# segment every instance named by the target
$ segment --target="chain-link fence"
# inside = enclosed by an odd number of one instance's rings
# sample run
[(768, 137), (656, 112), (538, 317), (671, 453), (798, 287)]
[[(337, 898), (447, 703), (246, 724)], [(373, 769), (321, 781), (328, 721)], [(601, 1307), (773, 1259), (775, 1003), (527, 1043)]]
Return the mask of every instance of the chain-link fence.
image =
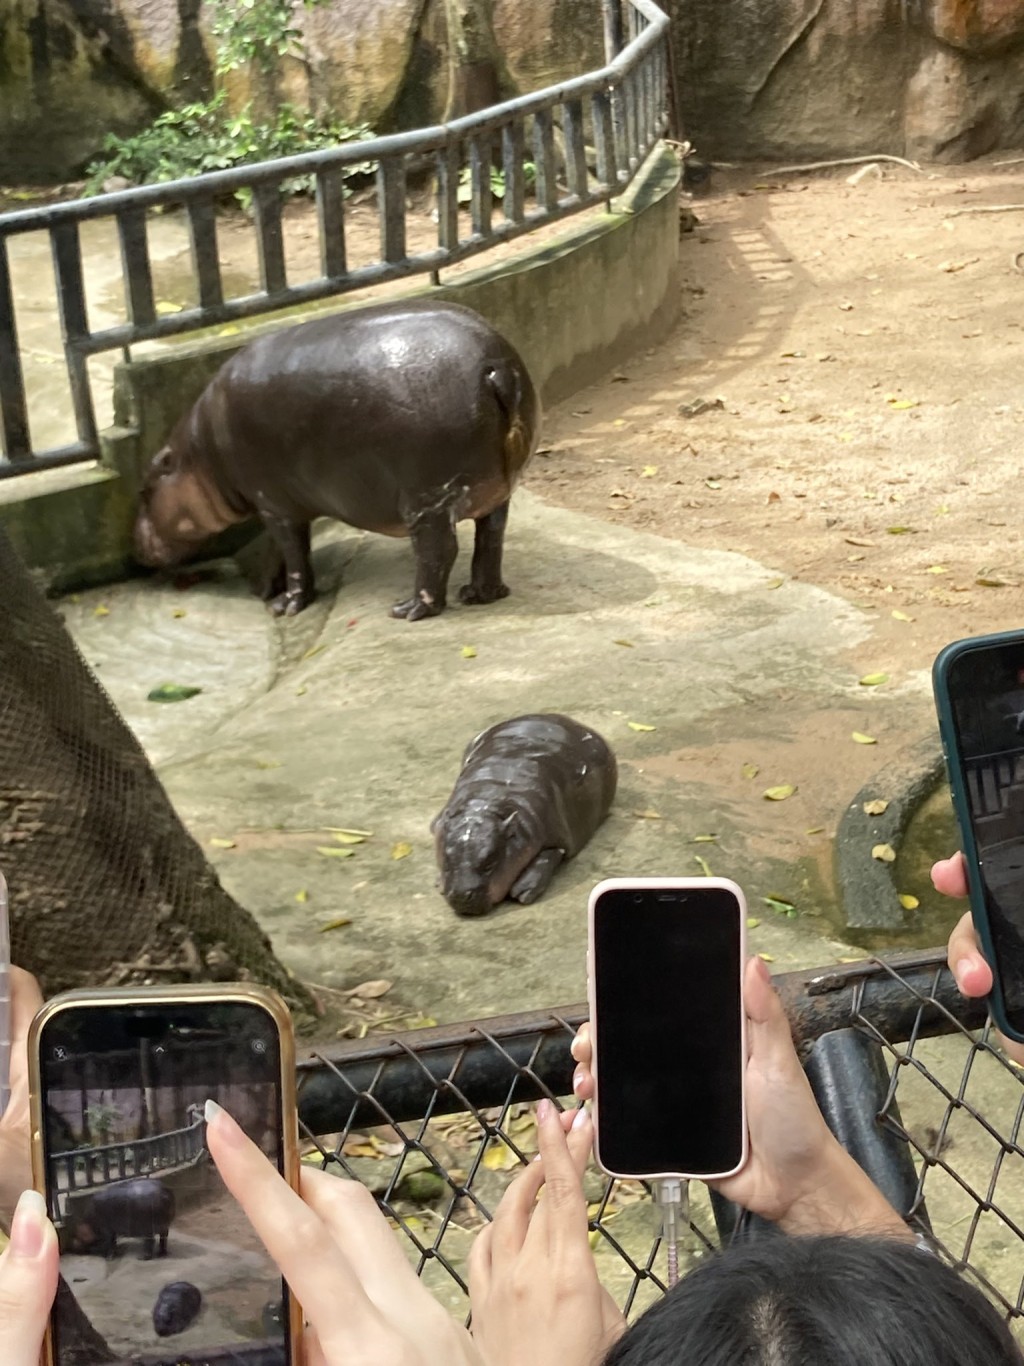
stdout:
[[(816, 1096), (833, 1130), (914, 1225), (929, 1232), (944, 1255), (983, 1287), (1009, 1318), (1024, 1319), (1024, 1167), (1019, 1133), (1024, 1110), (1022, 1075), (997, 1049), (980, 1005), (961, 999), (938, 951), (787, 974), (776, 979)], [(465, 1263), (475, 1233), (489, 1218), (506, 1184), (537, 1147), (532, 1105), (541, 1095), (572, 1105), (569, 1044), (586, 1011), (580, 1006), (365, 1039), (320, 1052), (299, 1065), (300, 1114), (310, 1159), (365, 1183), (404, 1235), (421, 1276), (454, 1312), (465, 1312)], [(602, 1278), (627, 1313), (639, 1311), (664, 1290), (664, 1255), (656, 1238), (649, 1194), (641, 1183), (608, 1180), (594, 1169), (586, 1177), (593, 1243)], [(695, 1185), (692, 1195), (688, 1246), (680, 1257), (683, 1270), (729, 1238), (758, 1235), (758, 1223)]]

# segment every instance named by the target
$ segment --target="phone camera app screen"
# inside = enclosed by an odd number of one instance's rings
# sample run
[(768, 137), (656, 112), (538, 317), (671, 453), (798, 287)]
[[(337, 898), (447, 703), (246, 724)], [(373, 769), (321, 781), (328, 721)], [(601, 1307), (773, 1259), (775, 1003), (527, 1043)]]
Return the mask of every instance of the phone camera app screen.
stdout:
[(275, 1022), (262, 1007), (245, 1003), (67, 1008), (48, 1021), (39, 1039), (45, 1103), (44, 1142), (51, 1218), (58, 1229), (62, 1281), (54, 1324), (56, 1366), (107, 1362), (135, 1366), (290, 1366), (282, 1277), (218, 1174), (205, 1145), (204, 1102), (210, 1097), (229, 1111), (280, 1170), (280, 1056)]
[(963, 785), (967, 795), (989, 920), (1000, 968), (1000, 983), (1011, 1024), (1024, 1025), (1024, 644), (973, 650), (953, 660), (949, 672), (949, 691), (956, 719)]

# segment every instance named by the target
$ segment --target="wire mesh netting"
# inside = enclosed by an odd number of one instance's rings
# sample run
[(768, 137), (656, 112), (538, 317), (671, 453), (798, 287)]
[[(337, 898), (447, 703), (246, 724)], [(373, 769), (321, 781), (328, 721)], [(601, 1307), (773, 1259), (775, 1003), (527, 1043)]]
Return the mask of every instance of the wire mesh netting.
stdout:
[[(777, 978), (818, 1101), (832, 1128), (915, 1227), (930, 1234), (941, 1254), (975, 1280), (1011, 1319), (1024, 1317), (1024, 1173), (1019, 1133), (1024, 1106), (1021, 1072), (1002, 1055), (978, 1005), (961, 999), (938, 953), (872, 961)], [(537, 1151), (532, 1102), (543, 1095), (572, 1106), (570, 1041), (585, 1011), (579, 1007), (363, 1040), (319, 1053), (299, 1065), (299, 1103), (308, 1160), (363, 1182), (393, 1221), (426, 1284), (454, 1313), (467, 1313), (465, 1265), (474, 1234), (487, 1222), (511, 1177)], [(641, 1183), (609, 1180), (592, 1168), (585, 1178), (594, 1250), (602, 1279), (626, 1312), (639, 1312), (665, 1289), (665, 1269), (648, 1191)], [(730, 1238), (757, 1235), (751, 1221), (694, 1182), (687, 1244), (679, 1251), (682, 1272)]]

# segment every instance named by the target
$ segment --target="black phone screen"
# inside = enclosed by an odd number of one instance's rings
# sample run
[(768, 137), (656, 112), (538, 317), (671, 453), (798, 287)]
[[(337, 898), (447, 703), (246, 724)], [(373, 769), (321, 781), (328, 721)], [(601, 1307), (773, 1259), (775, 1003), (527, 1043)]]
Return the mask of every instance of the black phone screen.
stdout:
[(730, 890), (714, 887), (703, 890), (628, 889), (603, 892), (595, 905), (593, 962), (598, 1088), (598, 1144), (601, 1163), (610, 1171), (636, 1175), (678, 1172), (695, 1176), (730, 1171), (741, 1161), (744, 1140), (742, 1099), (741, 954), (740, 904)]
[(969, 813), (995, 958), (994, 965), (1010, 1026), (1024, 1033), (1024, 645), (1023, 641), (999, 646), (984, 646), (956, 655), (947, 669), (946, 684), (956, 727), (956, 754), (949, 757), (958, 764)]
[(39, 1037), (47, 1200), (61, 1246), (61, 1273), (71, 1295), (59, 1294), (52, 1322), (55, 1366), (75, 1366), (84, 1361), (130, 1362), (155, 1366), (291, 1366), (284, 1285), (279, 1272), (216, 1171), (205, 1145), (204, 1103), (210, 1097), (226, 1108), (280, 1170), (283, 1162), (279, 1037), (273, 1017), (255, 1002), (71, 1005), (45, 1021)]

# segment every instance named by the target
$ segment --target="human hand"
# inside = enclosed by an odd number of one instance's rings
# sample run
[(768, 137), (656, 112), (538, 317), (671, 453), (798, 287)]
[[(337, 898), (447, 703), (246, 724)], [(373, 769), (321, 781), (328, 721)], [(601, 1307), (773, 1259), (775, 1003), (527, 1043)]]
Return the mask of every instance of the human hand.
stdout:
[[(778, 1224), (787, 1233), (817, 1234), (864, 1231), (910, 1237), (905, 1223), (830, 1132), (819, 1110), (794, 1046), (787, 1018), (764, 961), (754, 956), (746, 966), (742, 996), (747, 1017), (749, 1054), (745, 1074), (745, 1095), (751, 1154), (741, 1172), (710, 1184), (735, 1203)], [(579, 1064), (573, 1079), (574, 1092), (583, 1098), (593, 1097), (592, 1048), (586, 1024), (574, 1039), (573, 1054)]]
[(8, 1224), (20, 1194), (32, 1185), (30, 1134), (27, 1037), (30, 1024), (43, 1002), (38, 984), (31, 974), (13, 966), (10, 970), (11, 1014), (10, 1095), (7, 1108), (0, 1120), (0, 1223)]
[(589, 1238), (587, 1205), (581, 1181), (592, 1147), (593, 1125), (585, 1109), (575, 1110), (568, 1135), (554, 1106), (544, 1099), (537, 1108), (538, 1156), (505, 1191), (492, 1222), (476, 1238), (468, 1263), (474, 1337), (488, 1366), (588, 1366), (597, 1363), (626, 1326), (620, 1312), (599, 1280)]
[(207, 1144), (218, 1170), (292, 1290), (307, 1319), (306, 1344), (308, 1366), (484, 1366), (469, 1333), (444, 1310), (417, 1277), (370, 1193), (359, 1183), (303, 1166), (299, 1192), (294, 1191), (230, 1115), (212, 1101), (206, 1102)]
[[(992, 969), (981, 952), (973, 922), (971, 912), (966, 911), (951, 931), (947, 946), (947, 962), (959, 990), (964, 997), (975, 998), (989, 995), (993, 986)], [(962, 899), (968, 895), (968, 883), (963, 853), (958, 852), (952, 856), (936, 862), (931, 871), (933, 886), (943, 895)], [(1000, 1033), (998, 1037), (1001, 1045), (1008, 1056), (1019, 1065), (1024, 1066), (1024, 1044), (1009, 1040)]]
[(26, 1190), (18, 1201), (12, 1222), (10, 1242), (0, 1258), (0, 1360), (7, 1366), (38, 1366), (43, 1338), (57, 1285), (59, 1253), (56, 1233), (46, 1215), (44, 1198), (33, 1190)]

